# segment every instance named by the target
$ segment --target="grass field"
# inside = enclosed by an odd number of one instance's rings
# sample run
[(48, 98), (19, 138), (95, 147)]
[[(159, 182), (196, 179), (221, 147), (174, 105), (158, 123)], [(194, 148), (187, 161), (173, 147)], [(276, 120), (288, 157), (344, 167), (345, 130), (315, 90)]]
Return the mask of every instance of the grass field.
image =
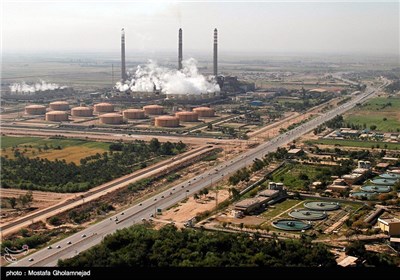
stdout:
[(356, 109), (350, 113), (345, 115), (345, 122), (346, 122), (362, 126), (365, 124), (368, 128), (372, 125), (376, 125), (378, 131), (394, 132), (400, 129), (400, 98), (376, 98), (371, 100), (366, 103), (361, 107)]
[(54, 159), (65, 160), (68, 162), (75, 162), (79, 165), (80, 159), (98, 153), (102, 153), (108, 150), (110, 143), (98, 142), (75, 139), (51, 139), (36, 137), (23, 137), (1, 136), (1, 152), (2, 156), (7, 156), (10, 158), (14, 158), (14, 152), (12, 147), (16, 147), (28, 157), (33, 157), (46, 158), (50, 160), (56, 160)]
[(325, 139), (321, 139), (317, 140), (310, 140), (306, 141), (306, 143), (311, 144), (319, 144), (323, 145), (342, 146), (353, 147), (368, 148), (372, 148), (372, 145), (376, 149), (379, 144), (379, 148), (393, 150), (400, 150), (400, 143), (395, 143), (377, 142), (365, 141), (347, 140)]
[(299, 203), (304, 201), (300, 200), (286, 199), (286, 200), (280, 203), (277, 203), (270, 207), (265, 212), (261, 214), (262, 217), (267, 219), (269, 220)]
[[(318, 167), (311, 165), (291, 164), (287, 164), (272, 174), (273, 181), (277, 182), (281, 182), (290, 189), (294, 190), (298, 189), (298, 190), (302, 189), (306, 185), (308, 186), (309, 182), (317, 180), (317, 175), (325, 169), (329, 169), (326, 167)], [(303, 178), (305, 174), (309, 178)]]

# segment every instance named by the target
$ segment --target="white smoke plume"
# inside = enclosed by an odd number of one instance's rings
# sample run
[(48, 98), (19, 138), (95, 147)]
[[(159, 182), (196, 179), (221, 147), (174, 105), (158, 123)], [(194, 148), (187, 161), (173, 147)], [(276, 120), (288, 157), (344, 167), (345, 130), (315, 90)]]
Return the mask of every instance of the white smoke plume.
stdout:
[(27, 84), (24, 82), (19, 83), (15, 83), (9, 86), (11, 92), (26, 93), (33, 93), (39, 91), (53, 90), (58, 89), (63, 89), (67, 87), (65, 86), (61, 86), (57, 84), (53, 83), (48, 83), (42, 80), (40, 82), (33, 84)]
[(167, 94), (197, 94), (219, 92), (220, 90), (219, 86), (214, 79), (209, 78), (209, 79), (199, 73), (197, 66), (197, 61), (193, 58), (183, 61), (183, 70), (174, 70), (159, 66), (150, 59), (148, 64), (143, 66), (138, 65), (136, 72), (131, 76), (130, 80), (125, 81), (125, 83), (117, 82), (116, 87), (119, 91), (125, 91), (129, 90), (136, 91), (151, 92), (155, 89)]

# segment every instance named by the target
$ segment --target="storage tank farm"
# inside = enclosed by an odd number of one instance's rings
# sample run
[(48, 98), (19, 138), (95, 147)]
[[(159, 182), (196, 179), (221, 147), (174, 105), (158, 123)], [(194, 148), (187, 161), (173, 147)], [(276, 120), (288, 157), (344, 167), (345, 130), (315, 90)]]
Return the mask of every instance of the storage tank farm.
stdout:
[(30, 115), (44, 115), (46, 112), (46, 106), (41, 105), (37, 105), (36, 104), (32, 105), (29, 105), (25, 107), (25, 114)]

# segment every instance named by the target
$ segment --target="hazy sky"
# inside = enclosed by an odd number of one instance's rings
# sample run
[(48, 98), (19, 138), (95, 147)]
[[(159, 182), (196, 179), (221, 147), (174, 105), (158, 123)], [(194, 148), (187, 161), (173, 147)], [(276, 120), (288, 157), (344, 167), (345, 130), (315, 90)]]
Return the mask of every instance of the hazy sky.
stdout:
[(184, 50), (212, 52), (213, 29), (217, 27), (219, 31), (219, 50), (229, 52), (315, 52), (393, 54), (399, 54), (399, 2), (322, 2), (281, 1), (265, 2), (177, 2), (157, 1), (153, 2), (125, 1), (75, 1), (3, 0), (1, 13), (2, 44), (3, 52), (93, 51), (120, 51), (120, 31), (123, 26), (126, 30), (127, 52), (140, 51), (152, 52), (161, 51), (176, 51), (178, 27), (182, 27), (184, 32)]

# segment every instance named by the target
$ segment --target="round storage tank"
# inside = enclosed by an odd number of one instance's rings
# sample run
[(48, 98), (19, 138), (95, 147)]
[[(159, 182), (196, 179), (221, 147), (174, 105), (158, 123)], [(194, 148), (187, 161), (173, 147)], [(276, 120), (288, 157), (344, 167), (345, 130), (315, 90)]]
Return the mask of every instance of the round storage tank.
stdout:
[(108, 113), (100, 116), (100, 122), (103, 124), (119, 124), (123, 123), (123, 117), (121, 114), (115, 113)]
[(162, 116), (155, 118), (155, 126), (160, 127), (178, 127), (179, 125), (179, 118), (174, 116)]
[(114, 112), (114, 105), (110, 103), (99, 103), (94, 105), (94, 112), (99, 113), (105, 113)]
[(164, 110), (164, 107), (159, 105), (148, 105), (143, 107), (144, 110), (147, 115), (159, 115), (163, 114)]
[(59, 122), (64, 121), (68, 121), (68, 114), (64, 111), (51, 111), (46, 113), (46, 121)]
[(49, 106), (50, 108), (51, 109), (57, 111), (65, 111), (69, 110), (69, 103), (65, 101), (54, 101), (56, 102), (51, 102)]
[(145, 118), (145, 111), (140, 109), (128, 109), (123, 111), (123, 117), (127, 118), (128, 119), (141, 119)]
[(197, 107), (199, 108), (194, 108), (193, 111), (197, 113), (199, 117), (214, 117), (215, 115), (215, 110), (211, 108), (207, 107)]
[(89, 107), (75, 107), (71, 109), (71, 115), (77, 117), (89, 117), (93, 116), (93, 109)]
[(197, 122), (198, 120), (198, 114), (196, 112), (182, 111), (183, 112), (178, 112), (174, 115), (179, 118), (180, 121), (185, 122)]
[(42, 105), (29, 105), (25, 107), (25, 113), (31, 115), (44, 115), (46, 112), (46, 107)]

